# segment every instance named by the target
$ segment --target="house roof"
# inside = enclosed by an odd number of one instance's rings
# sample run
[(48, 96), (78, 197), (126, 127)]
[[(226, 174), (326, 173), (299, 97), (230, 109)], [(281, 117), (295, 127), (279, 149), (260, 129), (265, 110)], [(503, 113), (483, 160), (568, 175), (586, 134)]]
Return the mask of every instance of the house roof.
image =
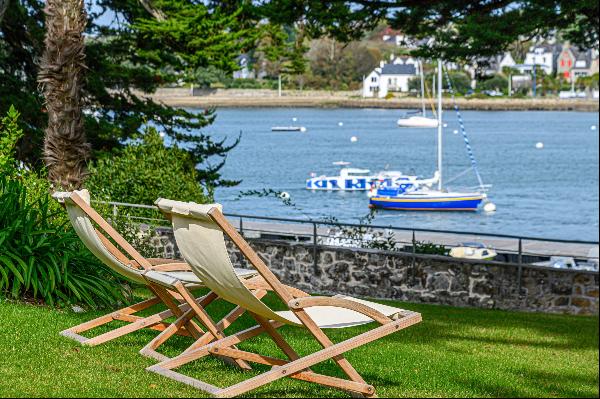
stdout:
[(414, 64), (385, 64), (382, 69), (381, 74), (384, 75), (416, 75), (416, 69)]

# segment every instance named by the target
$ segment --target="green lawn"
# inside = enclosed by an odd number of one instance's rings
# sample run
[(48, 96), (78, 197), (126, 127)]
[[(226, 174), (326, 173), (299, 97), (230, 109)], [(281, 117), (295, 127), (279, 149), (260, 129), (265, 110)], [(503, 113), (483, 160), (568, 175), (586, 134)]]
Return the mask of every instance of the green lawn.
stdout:
[[(469, 309), (430, 305), (394, 303), (399, 306), (423, 313), (424, 322), (351, 352), (347, 356), (367, 382), (375, 386), (379, 395), (386, 397), (447, 397), (521, 397), (525, 396), (598, 397), (598, 350), (598, 317), (580, 317)], [(80, 347), (76, 343), (58, 335), (59, 331), (101, 314), (96, 312), (79, 314), (36, 306), (0, 301), (0, 317), (4, 324), (0, 334), (0, 397), (46, 396), (60, 397), (101, 396), (194, 397), (205, 396), (202, 392), (143, 370), (154, 362), (139, 355), (138, 350), (156, 333), (138, 332), (98, 347)], [(239, 381), (256, 372), (244, 373), (225, 365), (215, 358), (196, 362), (179, 370), (222, 387)], [(255, 396), (317, 397), (348, 396), (344, 393), (303, 382), (284, 379), (252, 392)], [(317, 348), (300, 329), (285, 327), (283, 333), (301, 355)], [(280, 356), (275, 347), (267, 340), (261, 337), (240, 346), (242, 349), (257, 350), (261, 353)], [(189, 339), (178, 337), (163, 350), (168, 355), (174, 355), (190, 343)], [(366, 329), (328, 331), (336, 342)], [(342, 376), (331, 362), (313, 368), (318, 372)], [(208, 310), (217, 317), (228, 309), (219, 303)], [(236, 330), (249, 326), (250, 319), (241, 319)]]

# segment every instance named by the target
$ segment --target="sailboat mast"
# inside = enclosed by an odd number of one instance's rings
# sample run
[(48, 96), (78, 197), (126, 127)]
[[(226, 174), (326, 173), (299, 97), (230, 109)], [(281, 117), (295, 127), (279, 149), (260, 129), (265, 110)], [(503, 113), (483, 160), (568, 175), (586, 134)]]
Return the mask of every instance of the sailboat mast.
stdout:
[(437, 168), (439, 173), (438, 188), (440, 190), (442, 190), (442, 158), (443, 154), (442, 147), (442, 135), (443, 131), (442, 110), (442, 63), (441, 59), (438, 59), (438, 76), (437, 80), (438, 102), (437, 112), (438, 120), (438, 142), (437, 151), (438, 149), (437, 160), (438, 163)]
[(424, 74), (423, 65), (422, 61), (419, 61), (418, 63), (420, 71), (420, 78), (421, 92), (422, 112), (422, 117), (426, 117), (425, 95), (424, 88)]

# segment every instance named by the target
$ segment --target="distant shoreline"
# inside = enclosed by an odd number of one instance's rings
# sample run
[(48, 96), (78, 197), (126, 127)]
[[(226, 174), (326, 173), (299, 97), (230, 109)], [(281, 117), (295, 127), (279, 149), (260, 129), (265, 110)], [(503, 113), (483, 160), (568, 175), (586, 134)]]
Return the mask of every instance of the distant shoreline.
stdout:
[[(306, 90), (308, 91), (283, 91), (280, 98), (276, 90), (250, 89), (224, 89), (197, 91), (193, 97), (190, 89), (177, 88), (169, 89), (164, 88), (147, 97), (173, 107), (226, 108), (287, 107), (338, 108), (372, 108), (395, 109), (411, 109), (420, 108), (421, 103), (420, 99), (412, 97), (401, 97), (389, 99), (367, 99), (359, 97), (357, 92), (335, 92)], [(475, 99), (457, 98), (457, 103), (460, 108), (465, 110), (518, 111), (534, 110), (599, 112), (599, 102), (594, 99), (561, 100), (556, 98), (526, 99), (493, 98), (485, 99)], [(444, 99), (447, 108), (451, 105), (449, 97)]]

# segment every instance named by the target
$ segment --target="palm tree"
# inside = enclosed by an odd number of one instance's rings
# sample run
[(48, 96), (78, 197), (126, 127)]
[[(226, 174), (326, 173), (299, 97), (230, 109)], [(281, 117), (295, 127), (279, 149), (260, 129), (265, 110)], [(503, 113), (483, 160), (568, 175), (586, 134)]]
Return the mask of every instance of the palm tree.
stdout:
[(86, 140), (82, 110), (82, 88), (85, 65), (85, 47), (83, 34), (87, 20), (83, 0), (47, 0), (45, 9), (46, 21), (45, 49), (41, 59), (38, 79), (43, 89), (48, 118), (44, 144), (44, 158), (48, 171), (48, 177), (58, 188), (80, 188), (86, 173), (86, 163), (91, 149)]
[(0, 23), (2, 22), (4, 15), (5, 12), (8, 7), (8, 4), (9, 0), (0, 0)]

